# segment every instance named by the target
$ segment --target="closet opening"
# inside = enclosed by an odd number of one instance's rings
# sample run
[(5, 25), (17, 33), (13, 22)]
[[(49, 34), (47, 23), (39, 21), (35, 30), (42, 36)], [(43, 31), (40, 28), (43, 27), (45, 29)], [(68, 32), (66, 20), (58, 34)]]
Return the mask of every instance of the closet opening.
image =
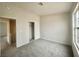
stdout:
[(29, 34), (30, 38), (30, 42), (31, 41), (35, 39), (35, 23), (33, 22), (29, 22), (29, 30), (30, 36)]

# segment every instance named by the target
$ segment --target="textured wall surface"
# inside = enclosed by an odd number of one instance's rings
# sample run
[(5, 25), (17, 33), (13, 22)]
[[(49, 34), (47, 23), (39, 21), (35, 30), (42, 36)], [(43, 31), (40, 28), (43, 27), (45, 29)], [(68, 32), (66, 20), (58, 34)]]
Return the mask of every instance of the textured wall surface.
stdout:
[(41, 29), (41, 38), (52, 41), (54, 41), (65, 44), (71, 45), (71, 41), (72, 43), (71, 38), (70, 32), (71, 34), (70, 29), (70, 24), (69, 26), (70, 22), (69, 24), (70, 20), (70, 14), (68, 13), (63, 13), (61, 14), (57, 14), (44, 16), (41, 16), (41, 23), (40, 21), (41, 25), (40, 23)]

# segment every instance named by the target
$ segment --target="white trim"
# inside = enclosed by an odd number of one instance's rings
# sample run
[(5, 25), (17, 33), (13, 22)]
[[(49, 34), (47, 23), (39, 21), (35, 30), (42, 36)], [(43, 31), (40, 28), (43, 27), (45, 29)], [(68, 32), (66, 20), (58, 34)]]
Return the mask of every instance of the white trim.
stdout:
[[(35, 23), (37, 22), (30, 20), (32, 21), (29, 21), (29, 34), (30, 32), (30, 22), (32, 22), (34, 23), (34, 33), (35, 31)], [(34, 38), (36, 41), (35, 32), (34, 34)], [(30, 41), (30, 33), (29, 35), (29, 43)]]
[(71, 13), (74, 14), (78, 8), (78, 2), (73, 12)]

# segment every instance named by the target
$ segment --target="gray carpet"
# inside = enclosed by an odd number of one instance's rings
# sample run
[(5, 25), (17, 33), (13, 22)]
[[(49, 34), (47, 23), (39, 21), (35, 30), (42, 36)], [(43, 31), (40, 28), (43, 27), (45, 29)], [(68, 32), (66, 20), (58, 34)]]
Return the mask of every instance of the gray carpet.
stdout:
[(15, 47), (10, 47), (3, 51), (1, 52), (3, 53), (1, 53), (3, 57), (73, 57), (73, 55), (72, 51), (71, 46), (64, 45), (53, 42), (48, 41), (46, 40), (40, 39), (38, 40), (32, 41), (32, 42), (28, 44), (23, 46), (16, 49)]

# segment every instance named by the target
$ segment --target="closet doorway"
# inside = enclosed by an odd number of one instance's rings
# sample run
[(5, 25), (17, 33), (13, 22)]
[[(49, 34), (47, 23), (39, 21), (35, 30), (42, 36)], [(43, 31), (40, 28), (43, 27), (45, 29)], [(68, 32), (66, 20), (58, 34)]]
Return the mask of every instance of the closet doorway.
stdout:
[(30, 36), (29, 34), (30, 40), (31, 41), (33, 41), (35, 38), (35, 22), (29, 22), (29, 32)]
[(16, 20), (10, 19), (10, 33), (11, 45), (12, 45), (16, 46)]

